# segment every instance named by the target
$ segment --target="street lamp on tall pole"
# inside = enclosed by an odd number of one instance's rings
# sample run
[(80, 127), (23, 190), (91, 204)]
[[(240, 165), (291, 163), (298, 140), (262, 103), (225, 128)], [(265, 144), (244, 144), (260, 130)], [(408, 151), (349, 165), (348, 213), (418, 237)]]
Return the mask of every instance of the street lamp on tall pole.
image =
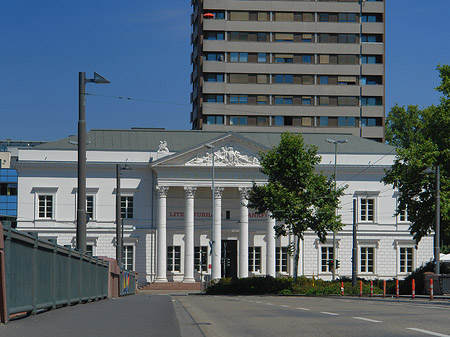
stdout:
[(86, 207), (86, 142), (87, 144), (86, 135), (85, 97), (86, 93), (85, 88), (86, 83), (92, 83), (105, 84), (110, 83), (110, 81), (98, 74), (94, 72), (94, 79), (87, 79), (85, 76), (85, 72), (79, 72), (79, 109), (78, 132), (78, 183), (77, 206), (77, 214), (76, 247), (83, 255), (86, 251), (86, 224), (87, 220)]
[(210, 245), (211, 251), (211, 280), (213, 275), (215, 275), (214, 271), (216, 271), (216, 267), (217, 268), (221, 266), (216, 266), (214, 262), (215, 246), (215, 230), (214, 226), (215, 212), (215, 190), (214, 192), (215, 186), (215, 151), (214, 153), (215, 148), (214, 146), (210, 144), (206, 144), (205, 146), (206, 148), (211, 150), (212, 160), (212, 170), (211, 174), (212, 174), (211, 180), (212, 186), (212, 210), (211, 215), (212, 213), (211, 237), (211, 241)]
[[(337, 173), (337, 145), (340, 144), (344, 144), (348, 142), (348, 140), (344, 139), (345, 140), (340, 140), (326, 139), (326, 142), (334, 144), (335, 148), (334, 170), (334, 183), (335, 181), (334, 187), (335, 193), (337, 189), (337, 181), (336, 177)], [(333, 230), (333, 263), (332, 274), (332, 278), (333, 282), (335, 280), (336, 260), (336, 232), (337, 231)], [(336, 216), (337, 214), (338, 209), (336, 207)]]
[(423, 171), (423, 173), (431, 173), (435, 173), (436, 177), (436, 185), (435, 206), (435, 229), (434, 246), (435, 268), (435, 274), (440, 274), (440, 166), (436, 165), (434, 172), (431, 167)]
[(133, 169), (126, 164), (123, 168), (119, 165), (121, 164), (116, 164), (116, 260), (119, 266), (122, 267), (123, 261), (123, 220), (121, 214), (121, 179), (120, 174), (121, 170), (131, 170)]

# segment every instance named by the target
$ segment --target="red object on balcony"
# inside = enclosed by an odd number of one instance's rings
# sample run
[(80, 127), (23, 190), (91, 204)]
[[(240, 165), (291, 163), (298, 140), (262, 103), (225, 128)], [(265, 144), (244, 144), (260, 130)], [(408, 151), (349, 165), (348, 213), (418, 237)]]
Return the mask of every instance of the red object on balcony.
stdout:
[(215, 17), (216, 16), (212, 13), (206, 13), (202, 16), (206, 19), (214, 19)]

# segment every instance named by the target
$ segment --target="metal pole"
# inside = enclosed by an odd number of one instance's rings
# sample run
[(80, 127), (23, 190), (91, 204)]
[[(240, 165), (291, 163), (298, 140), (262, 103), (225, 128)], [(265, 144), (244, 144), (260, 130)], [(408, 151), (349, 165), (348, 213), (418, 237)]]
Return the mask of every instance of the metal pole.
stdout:
[(213, 275), (212, 271), (219, 267), (214, 265), (214, 257), (216, 253), (215, 250), (215, 240), (214, 242), (215, 236), (214, 220), (215, 218), (215, 156), (214, 147), (215, 146), (211, 147), (212, 155), (212, 216), (211, 245), (211, 277), (211, 281)]
[[(336, 262), (336, 231), (337, 230), (333, 229), (333, 263), (332, 274), (332, 278), (333, 282), (335, 280)], [(334, 189), (336, 193), (337, 187), (337, 182), (336, 178), (337, 170), (337, 141), (334, 143), (335, 147), (335, 154), (334, 173), (334, 178), (335, 182)], [(337, 207), (335, 211), (336, 213), (337, 216)]]
[(436, 194), (435, 217), (436, 215), (435, 224), (436, 222), (435, 229), (435, 236), (434, 240), (435, 250), (435, 252), (434, 250), (436, 266), (435, 264), (435, 272), (436, 274), (440, 274), (440, 169), (439, 165), (436, 165)]
[(122, 258), (122, 247), (121, 226), (121, 201), (120, 178), (120, 165), (116, 163), (116, 260), (118, 265), (121, 266)]
[(352, 257), (352, 286), (355, 287), (357, 286), (357, 222), (358, 212), (357, 208), (358, 202), (357, 204), (357, 199), (353, 199), (353, 236)]
[(86, 80), (84, 72), (79, 72), (79, 109), (78, 132), (78, 172), (77, 217), (77, 226), (76, 235), (77, 233), (76, 246), (77, 248), (83, 255), (86, 251), (86, 129), (85, 106), (85, 86)]

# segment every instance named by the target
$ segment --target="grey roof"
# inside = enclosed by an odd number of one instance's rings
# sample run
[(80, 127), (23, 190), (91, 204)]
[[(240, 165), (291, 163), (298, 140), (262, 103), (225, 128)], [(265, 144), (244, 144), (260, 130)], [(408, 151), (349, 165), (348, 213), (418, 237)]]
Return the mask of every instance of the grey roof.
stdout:
[[(128, 151), (158, 151), (159, 141), (166, 140), (170, 151), (177, 152), (184, 151), (230, 133), (218, 131), (171, 130), (151, 129), (109, 130), (94, 129), (87, 133), (87, 139), (89, 143), (87, 150)], [(395, 148), (389, 145), (369, 140), (351, 135), (337, 134), (303, 133), (305, 143), (317, 146), (318, 152), (322, 154), (329, 153), (334, 153), (335, 148), (333, 144), (326, 142), (326, 139), (342, 140), (347, 139), (348, 143), (339, 146), (339, 153), (360, 154), (383, 154), (394, 153)], [(253, 132), (235, 132), (239, 135), (270, 148), (278, 145), (282, 133)], [(69, 143), (77, 140), (77, 136), (72, 136), (61, 140), (45, 143), (34, 148), (39, 149), (64, 150), (73, 150), (77, 147)]]

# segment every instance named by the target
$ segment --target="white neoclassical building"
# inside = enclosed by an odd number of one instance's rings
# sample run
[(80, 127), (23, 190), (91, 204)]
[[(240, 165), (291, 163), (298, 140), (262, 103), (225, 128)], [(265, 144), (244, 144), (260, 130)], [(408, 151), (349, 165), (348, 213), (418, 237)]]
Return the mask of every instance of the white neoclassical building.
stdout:
[[(87, 170), (87, 210), (90, 220), (87, 225), (87, 245), (93, 255), (115, 257), (115, 226), (116, 164), (121, 164), (121, 211), (124, 227), (124, 266), (138, 271), (140, 284), (151, 282), (198, 282), (202, 275), (237, 277), (272, 275), (276, 276), (293, 274), (294, 265), (287, 248), (294, 238), (288, 237), (274, 238), (275, 219), (247, 208), (247, 193), (253, 182), (263, 184), (267, 178), (259, 172), (259, 153), (277, 145), (280, 140), (280, 133), (241, 132), (170, 131), (146, 129), (126, 130), (93, 130), (88, 133)], [(432, 237), (426, 237), (417, 246), (408, 231), (409, 225), (407, 211), (395, 216), (397, 201), (396, 190), (379, 182), (392, 163), (396, 154), (394, 147), (349, 135), (304, 134), (305, 143), (315, 145), (323, 159), (316, 169), (330, 175), (334, 172), (334, 145), (325, 141), (329, 139), (349, 141), (338, 146), (337, 182), (349, 186), (342, 198), (340, 211), (345, 227), (336, 237), (335, 244), (336, 257), (340, 262), (340, 268), (336, 272), (337, 276), (351, 276), (353, 200), (357, 201), (357, 219), (358, 275), (367, 278), (382, 278), (403, 277), (420, 265), (432, 259)], [(18, 171), (18, 229), (39, 232), (40, 237), (57, 239), (59, 244), (75, 246), (76, 234), (77, 167), (77, 148), (70, 144), (73, 137), (27, 149), (20, 149), (15, 167)], [(333, 258), (332, 234), (324, 244), (319, 241), (313, 232), (308, 232), (300, 244), (299, 274), (331, 279), (328, 261)], [(214, 151), (214, 176), (212, 164)], [(216, 242), (211, 250), (211, 241)]]

